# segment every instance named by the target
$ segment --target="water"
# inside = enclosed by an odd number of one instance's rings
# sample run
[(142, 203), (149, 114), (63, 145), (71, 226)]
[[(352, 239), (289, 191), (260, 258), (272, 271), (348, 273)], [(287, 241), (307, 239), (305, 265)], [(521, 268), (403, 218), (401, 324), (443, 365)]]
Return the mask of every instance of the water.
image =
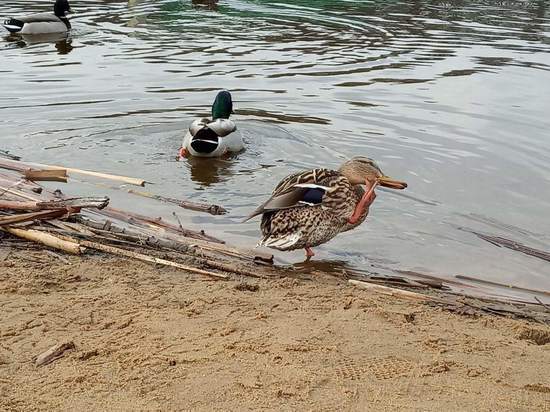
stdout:
[[(468, 230), (506, 237), (535, 248), (550, 251), (550, 118), (550, 18), (548, 1), (231, 1), (114, 1), (73, 1), (73, 29), (69, 37), (27, 38), (3, 36), (0, 40), (0, 146), (33, 161), (79, 167), (144, 178), (155, 183), (149, 192), (225, 205), (232, 213), (217, 217), (181, 210), (176, 211), (186, 226), (200, 228), (238, 244), (252, 247), (260, 236), (258, 220), (242, 224), (239, 220), (264, 200), (277, 182), (292, 171), (319, 166), (334, 168), (356, 153), (374, 157), (388, 175), (408, 181), (409, 187), (403, 194), (381, 190), (366, 224), (316, 249), (314, 267), (333, 270), (362, 270), (389, 273), (398, 270), (414, 271), (449, 279), (462, 275), (523, 287), (550, 291), (550, 263), (482, 240)], [(195, 116), (206, 115), (217, 90), (223, 87), (234, 93), (237, 125), (247, 144), (246, 151), (230, 159), (175, 162), (175, 155), (186, 127)], [(173, 207), (94, 185), (76, 183), (63, 189), (68, 193), (108, 194), (117, 206), (170, 219)], [(0, 16), (50, 10), (51, 1), (14, 0), (0, 4)], [(484, 293), (532, 299), (532, 294), (500, 289), (483, 289)], [(280, 260), (297, 263), (303, 260), (303, 252), (275, 253)]]

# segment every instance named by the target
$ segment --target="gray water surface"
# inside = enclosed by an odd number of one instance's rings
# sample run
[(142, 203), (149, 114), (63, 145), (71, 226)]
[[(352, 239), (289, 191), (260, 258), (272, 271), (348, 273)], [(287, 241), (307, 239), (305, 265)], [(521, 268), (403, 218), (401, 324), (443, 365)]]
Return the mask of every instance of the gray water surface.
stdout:
[[(258, 220), (240, 224), (242, 218), (264, 200), (280, 179), (296, 170), (315, 167), (337, 168), (346, 158), (359, 154), (375, 158), (386, 174), (409, 182), (406, 192), (380, 191), (366, 224), (316, 249), (315, 268), (390, 273), (397, 270), (414, 271), (448, 279), (461, 275), (541, 290), (550, 290), (550, 262), (483, 241), (470, 230), (504, 237), (550, 253), (550, 2), (546, 1), (225, 1), (71, 1), (74, 12), (70, 36), (28, 37), (2, 35), (0, 42), (0, 147), (21, 155), (24, 160), (63, 165), (139, 177), (155, 183), (146, 189), (157, 194), (220, 204), (229, 209), (231, 214), (216, 217), (177, 209), (183, 223), (241, 245), (254, 246), (260, 236)], [(185, 129), (194, 117), (207, 114), (218, 89), (229, 89), (235, 98), (235, 119), (248, 149), (230, 159), (175, 162), (175, 156)], [(174, 207), (99, 186), (76, 182), (62, 188), (67, 194), (109, 194), (115, 206), (172, 220)], [(0, 17), (50, 10), (52, 1), (14, 0), (0, 4)], [(286, 262), (302, 262), (303, 251), (275, 254)], [(532, 294), (492, 289), (485, 293), (532, 299)]]

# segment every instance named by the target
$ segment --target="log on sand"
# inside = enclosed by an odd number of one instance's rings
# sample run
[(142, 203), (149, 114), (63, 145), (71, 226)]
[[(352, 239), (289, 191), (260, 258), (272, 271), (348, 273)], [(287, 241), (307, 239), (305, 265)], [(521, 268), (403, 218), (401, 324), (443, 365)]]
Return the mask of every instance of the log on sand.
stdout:
[(85, 249), (80, 246), (77, 242), (61, 239), (48, 233), (43, 232), (31, 229), (23, 229), (8, 227), (4, 227), (3, 230), (21, 238), (46, 245), (46, 246), (61, 250), (71, 254), (79, 254), (83, 253)]

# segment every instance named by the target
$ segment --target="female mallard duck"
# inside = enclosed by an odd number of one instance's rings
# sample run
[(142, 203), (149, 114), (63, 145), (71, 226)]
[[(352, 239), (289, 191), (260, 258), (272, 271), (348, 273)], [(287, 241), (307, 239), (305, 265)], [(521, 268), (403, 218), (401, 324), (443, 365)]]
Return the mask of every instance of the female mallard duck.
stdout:
[[(246, 220), (258, 215), (262, 214), (261, 229), (264, 236), (258, 245), (286, 251), (305, 248), (308, 261), (314, 254), (311, 248), (327, 242), (340, 233), (354, 228), (363, 222), (368, 214), (369, 208), (376, 196), (374, 190), (379, 185), (396, 189), (403, 189), (407, 187), (407, 183), (394, 180), (384, 175), (374, 161), (366, 157), (358, 156), (344, 163), (339, 170), (315, 169), (289, 175), (279, 183), (268, 200), (254, 211)], [(361, 187), (363, 183), (368, 188), (367, 192)]]
[(10, 32), (30, 35), (35, 34), (62, 33), (67, 32), (71, 27), (70, 23), (66, 15), (66, 13), (71, 11), (68, 0), (56, 0), (54, 7), (54, 13), (40, 13), (22, 17), (14, 18), (10, 18), (4, 21), (4, 27)]
[(236, 131), (236, 124), (229, 119), (231, 113), (233, 113), (233, 106), (231, 94), (227, 91), (222, 91), (218, 93), (212, 106), (212, 119), (204, 118), (197, 119), (193, 121), (184, 137), (182, 145), (179, 151), (179, 157), (181, 158), (189, 154), (194, 156), (205, 157), (218, 157), (230, 152), (237, 152), (244, 149), (244, 144), (242, 138), (239, 133), (232, 133)]

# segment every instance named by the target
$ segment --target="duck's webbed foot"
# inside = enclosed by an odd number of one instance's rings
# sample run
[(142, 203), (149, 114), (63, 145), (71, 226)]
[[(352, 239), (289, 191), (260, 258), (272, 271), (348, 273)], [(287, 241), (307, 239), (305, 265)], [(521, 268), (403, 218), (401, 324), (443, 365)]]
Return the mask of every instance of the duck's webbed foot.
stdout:
[(306, 255), (306, 262), (310, 260), (311, 258), (311, 257), (315, 256), (315, 254), (310, 247), (305, 247)]
[(187, 156), (188, 150), (183, 147), (181, 147), (178, 151), (177, 161), (179, 161), (185, 157)]

